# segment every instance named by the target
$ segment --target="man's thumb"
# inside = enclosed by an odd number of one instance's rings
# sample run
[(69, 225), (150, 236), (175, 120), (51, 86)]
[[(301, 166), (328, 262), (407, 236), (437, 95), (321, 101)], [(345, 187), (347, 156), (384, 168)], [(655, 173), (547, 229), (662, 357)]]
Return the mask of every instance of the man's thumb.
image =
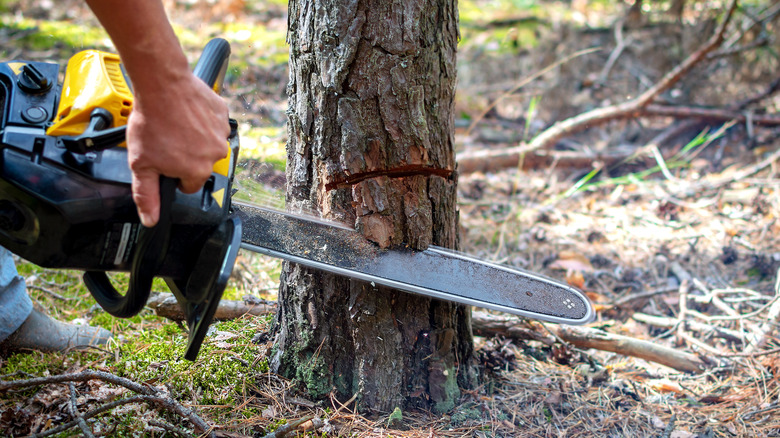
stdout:
[(136, 205), (141, 222), (145, 227), (152, 227), (158, 222), (160, 207), (160, 175), (152, 171), (133, 172), (132, 185), (132, 193), (133, 199)]

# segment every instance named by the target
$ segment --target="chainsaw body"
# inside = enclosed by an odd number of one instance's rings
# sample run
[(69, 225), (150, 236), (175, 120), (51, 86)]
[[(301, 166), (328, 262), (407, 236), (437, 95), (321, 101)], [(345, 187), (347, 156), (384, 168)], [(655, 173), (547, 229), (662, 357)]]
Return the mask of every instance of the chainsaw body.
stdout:
[[(190, 327), (190, 344), (185, 358), (194, 359), (223, 290), (233, 265), (240, 240), (240, 222), (230, 214), (233, 175), (239, 148), (235, 122), (231, 121), (230, 154), (215, 166), (213, 174), (200, 192), (188, 195), (176, 190), (176, 180), (161, 178), (161, 223), (149, 230), (141, 225), (131, 193), (131, 174), (124, 145), (124, 126), (132, 107), (131, 87), (123, 73), (117, 56), (89, 50), (73, 56), (68, 65), (63, 86), (58, 86), (59, 65), (50, 63), (17, 61), (0, 63), (0, 244), (20, 256), (43, 267), (84, 270), (87, 286), (100, 304), (115, 316), (128, 317), (138, 313), (146, 302), (153, 277), (164, 277), (187, 314)], [(225, 67), (230, 48), (224, 40), (216, 40), (220, 46), (214, 50), (205, 49), (202, 59), (211, 62), (208, 71)], [(124, 296), (115, 292), (105, 274), (108, 270), (130, 272), (131, 289)], [(192, 334), (203, 323), (202, 334)]]

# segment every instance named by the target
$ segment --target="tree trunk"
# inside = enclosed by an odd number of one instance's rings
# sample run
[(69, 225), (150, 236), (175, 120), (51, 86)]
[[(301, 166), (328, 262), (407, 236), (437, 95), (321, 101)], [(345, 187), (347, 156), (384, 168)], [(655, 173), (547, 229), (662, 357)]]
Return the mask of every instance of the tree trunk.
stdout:
[[(324, 217), (356, 226), (367, 238), (383, 248), (401, 244), (423, 249), (431, 244), (450, 248), (458, 246), (452, 106), (456, 76), (457, 14), (456, 0), (290, 0), (289, 7), (290, 80), (288, 86), (288, 208), (294, 211), (319, 211)], [(277, 345), (271, 361), (274, 370), (297, 381), (312, 398), (323, 398), (331, 393), (343, 401), (357, 394), (360, 409), (386, 411), (399, 407), (419, 406), (443, 412), (452, 408), (461, 388), (474, 386), (477, 378), (468, 307), (433, 300), (286, 263), (281, 278)]]

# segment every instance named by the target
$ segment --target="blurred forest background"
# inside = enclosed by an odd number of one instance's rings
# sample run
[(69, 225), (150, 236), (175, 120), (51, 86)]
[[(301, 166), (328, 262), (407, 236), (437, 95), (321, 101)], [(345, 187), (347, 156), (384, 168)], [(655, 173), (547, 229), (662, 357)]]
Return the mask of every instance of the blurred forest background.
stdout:
[[(25, 436), (53, 430), (56, 436), (199, 436), (211, 428), (219, 436), (500, 437), (596, 436), (731, 437), (780, 435), (780, 341), (777, 330), (780, 320), (780, 113), (780, 3), (768, 0), (719, 1), (715, 0), (573, 0), (569, 1), (463, 0), (460, 4), (459, 76), (455, 110), (462, 250), (490, 260), (540, 272), (584, 289), (597, 306), (598, 320), (581, 330), (547, 325), (474, 309), (476, 332), (485, 385), (463, 396), (459, 407), (444, 417), (424, 412), (358, 413), (347, 403), (314, 404), (290, 382), (269, 373), (266, 357), (274, 342), (270, 333), (280, 262), (243, 252), (226, 295), (226, 302), (253, 313), (217, 323), (195, 365), (179, 360), (186, 337), (179, 324), (165, 317), (162, 294), (150, 309), (129, 320), (116, 320), (98, 309), (75, 273), (47, 271), (21, 261), (18, 266), (38, 304), (61, 319), (101, 325), (113, 331), (117, 340), (106, 349), (54, 354), (0, 352), (0, 371), (4, 381), (93, 372), (70, 386), (52, 383), (0, 392), (0, 436)], [(286, 129), (287, 5), (283, 0), (166, 0), (166, 6), (183, 45), (193, 64), (207, 39), (218, 36), (231, 41), (233, 53), (224, 93), (241, 132), (240, 199), (283, 207)], [(112, 50), (109, 40), (81, 0), (1, 0), (0, 5), (0, 60), (44, 60), (64, 64), (73, 53), (86, 48)]]

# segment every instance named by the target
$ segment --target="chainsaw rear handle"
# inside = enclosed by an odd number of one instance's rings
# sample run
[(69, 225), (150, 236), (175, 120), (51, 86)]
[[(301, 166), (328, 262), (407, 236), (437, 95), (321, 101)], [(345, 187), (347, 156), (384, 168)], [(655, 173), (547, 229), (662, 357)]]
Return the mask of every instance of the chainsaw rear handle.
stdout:
[(142, 232), (135, 250), (132, 262), (127, 294), (121, 295), (112, 284), (105, 271), (88, 271), (84, 273), (83, 278), (85, 284), (95, 299), (105, 311), (116, 317), (127, 318), (134, 316), (142, 310), (148, 300), (151, 291), (153, 279), (161, 266), (168, 249), (170, 241), (171, 219), (170, 211), (172, 207), (178, 181), (172, 178), (162, 177), (160, 182), (161, 196), (160, 220), (153, 228), (144, 228)]
[[(172, 221), (171, 212), (179, 180), (161, 175), (160, 180), (161, 197), (160, 202), (160, 215), (158, 223), (154, 227), (143, 229), (134, 253), (130, 274), (128, 291), (123, 295), (117, 291), (104, 271), (87, 271), (82, 278), (95, 299), (109, 314), (121, 318), (128, 318), (136, 315), (142, 310), (148, 300), (151, 290), (153, 278), (158, 273), (167, 252), (170, 239)], [(221, 90), (228, 64), (230, 49), (229, 43), (225, 39), (217, 38), (211, 40), (206, 46), (194, 70), (195, 75), (216, 91)]]

